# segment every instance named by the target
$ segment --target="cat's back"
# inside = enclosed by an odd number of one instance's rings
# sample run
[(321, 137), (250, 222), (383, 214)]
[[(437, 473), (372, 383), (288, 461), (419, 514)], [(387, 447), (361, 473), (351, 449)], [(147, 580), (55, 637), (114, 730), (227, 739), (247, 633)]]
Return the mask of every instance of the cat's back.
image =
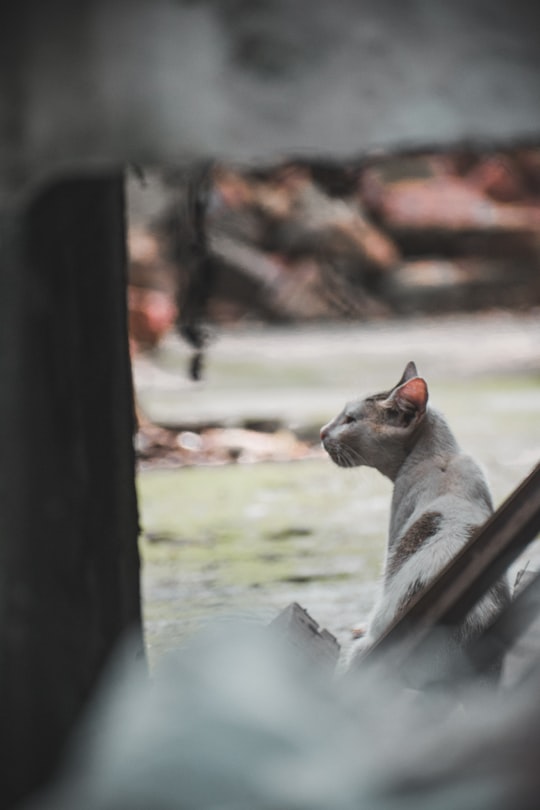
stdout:
[(405, 470), (403, 475), (395, 483), (393, 500), (390, 543), (396, 543), (398, 537), (425, 514), (436, 514), (444, 516), (446, 525), (465, 526), (480, 525), (492, 514), (493, 506), (489, 487), (481, 469), (471, 456), (458, 452), (454, 452), (426, 458), (412, 470)]
[(404, 493), (400, 502), (394, 504), (386, 574), (388, 579), (402, 580), (403, 584), (414, 581), (427, 582), (456, 554), (493, 512), (492, 500), (487, 482), (479, 466), (471, 457), (459, 452), (428, 460), (415, 470), (415, 482)]

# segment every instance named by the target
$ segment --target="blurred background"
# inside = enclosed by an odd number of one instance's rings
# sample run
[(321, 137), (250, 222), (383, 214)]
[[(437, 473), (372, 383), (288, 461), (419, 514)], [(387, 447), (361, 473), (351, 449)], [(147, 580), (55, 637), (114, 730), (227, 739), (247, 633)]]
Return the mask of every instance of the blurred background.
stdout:
[[(129, 322), (139, 424), (137, 439), (147, 642), (153, 660), (202, 623), (225, 611), (267, 621), (291, 601), (298, 601), (346, 647), (372, 605), (384, 557), (391, 487), (377, 472), (334, 468), (319, 446), (319, 430), (349, 399), (386, 389), (398, 380), (407, 361), (413, 358), (429, 384), (432, 402), (446, 414), (461, 443), (484, 466), (498, 505), (537, 462), (540, 437), (538, 370), (540, 283), (540, 149), (529, 145), (504, 151), (471, 149), (364, 156), (356, 162), (291, 160), (257, 168), (217, 162), (203, 166), (205, 259), (193, 247), (191, 173), (172, 167), (138, 169), (127, 176), (129, 223)], [(195, 350), (180, 334), (179, 322), (191, 322), (193, 280), (204, 272), (205, 287), (196, 303), (202, 336)], [(517, 567), (536, 557), (534, 546)]]

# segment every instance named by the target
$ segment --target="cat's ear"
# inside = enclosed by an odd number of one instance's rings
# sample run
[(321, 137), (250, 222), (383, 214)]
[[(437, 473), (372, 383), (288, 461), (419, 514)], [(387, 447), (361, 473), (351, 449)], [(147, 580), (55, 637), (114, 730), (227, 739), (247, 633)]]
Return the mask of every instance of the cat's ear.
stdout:
[(393, 390), (389, 398), (389, 400), (402, 411), (408, 415), (420, 417), (425, 413), (428, 399), (428, 389), (425, 381), (422, 377), (415, 376)]
[(414, 362), (410, 361), (405, 368), (404, 372), (400, 380), (395, 387), (399, 387), (413, 378), (418, 377), (418, 374), (416, 366)]

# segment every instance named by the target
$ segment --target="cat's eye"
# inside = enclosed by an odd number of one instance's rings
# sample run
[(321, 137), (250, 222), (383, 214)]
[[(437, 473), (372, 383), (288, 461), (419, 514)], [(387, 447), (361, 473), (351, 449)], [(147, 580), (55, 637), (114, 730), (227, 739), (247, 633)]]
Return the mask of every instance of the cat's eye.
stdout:
[(344, 423), (346, 424), (350, 424), (356, 421), (356, 419), (354, 416), (347, 414), (344, 418)]

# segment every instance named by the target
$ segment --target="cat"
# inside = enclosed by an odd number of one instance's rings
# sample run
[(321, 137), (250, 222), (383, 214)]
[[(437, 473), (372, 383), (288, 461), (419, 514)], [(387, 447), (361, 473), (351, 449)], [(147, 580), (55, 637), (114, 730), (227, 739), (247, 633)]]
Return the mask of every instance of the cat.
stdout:
[[(371, 614), (366, 632), (355, 652), (369, 648), (410, 602), (456, 554), (493, 512), (492, 498), (483, 473), (471, 457), (463, 454), (443, 415), (429, 406), (427, 382), (419, 376), (414, 362), (409, 362), (399, 383), (389, 391), (348, 403), (342, 412), (320, 430), (322, 444), (332, 460), (340, 467), (366, 466), (375, 468), (394, 483), (382, 592)], [(461, 646), (483, 630), (510, 600), (508, 585), (503, 578), (491, 588), (452, 635), (455, 642)]]

